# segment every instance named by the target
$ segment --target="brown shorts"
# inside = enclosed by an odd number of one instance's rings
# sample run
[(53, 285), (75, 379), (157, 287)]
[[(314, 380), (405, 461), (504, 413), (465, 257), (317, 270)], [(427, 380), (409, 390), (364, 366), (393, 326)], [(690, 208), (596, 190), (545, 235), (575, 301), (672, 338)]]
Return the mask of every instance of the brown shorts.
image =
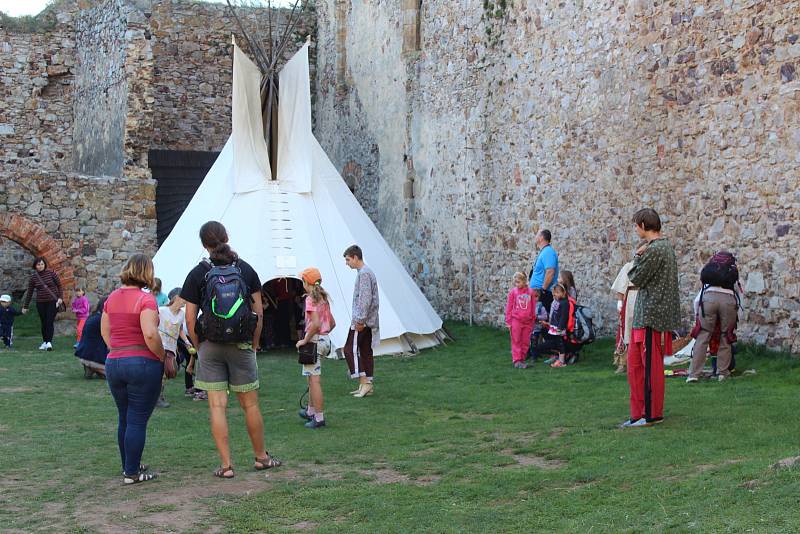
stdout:
[(224, 391), (228, 390), (241, 393), (259, 389), (258, 370), (255, 351), (251, 347), (243, 348), (236, 344), (226, 344), (203, 341), (198, 348), (195, 387), (207, 391)]

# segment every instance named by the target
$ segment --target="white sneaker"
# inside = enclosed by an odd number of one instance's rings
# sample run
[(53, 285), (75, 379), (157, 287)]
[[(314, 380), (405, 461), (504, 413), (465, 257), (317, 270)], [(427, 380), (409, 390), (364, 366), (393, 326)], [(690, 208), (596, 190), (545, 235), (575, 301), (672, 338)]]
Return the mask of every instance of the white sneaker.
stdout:
[(696, 377), (689, 376), (686, 380), (686, 383), (691, 383), (698, 382), (698, 378)]
[(728, 377), (724, 375), (719, 375), (718, 377), (718, 381), (720, 382), (725, 381)]
[(48, 351), (52, 351), (53, 349), (51, 342), (47, 342), (46, 345), (46, 350)]
[(40, 345), (39, 350), (47, 350), (47, 346), (49, 344), (46, 342), (44, 342)]

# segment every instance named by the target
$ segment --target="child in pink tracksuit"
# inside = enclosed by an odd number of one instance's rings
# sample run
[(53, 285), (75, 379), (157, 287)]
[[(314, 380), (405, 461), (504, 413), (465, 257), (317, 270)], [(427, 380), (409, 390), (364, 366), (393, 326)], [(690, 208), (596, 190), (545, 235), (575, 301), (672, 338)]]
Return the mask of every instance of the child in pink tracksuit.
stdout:
[(90, 313), (90, 304), (88, 298), (86, 297), (83, 289), (77, 288), (75, 293), (75, 297), (72, 302), (71, 307), (72, 311), (75, 313), (77, 322), (76, 327), (76, 345), (81, 340), (83, 328)]
[(521, 271), (514, 274), (514, 286), (508, 295), (505, 317), (505, 321), (510, 330), (511, 338), (513, 364), (515, 368), (527, 368), (525, 361), (530, 345), (530, 339), (536, 317), (536, 296), (533, 289), (529, 288), (527, 278)]

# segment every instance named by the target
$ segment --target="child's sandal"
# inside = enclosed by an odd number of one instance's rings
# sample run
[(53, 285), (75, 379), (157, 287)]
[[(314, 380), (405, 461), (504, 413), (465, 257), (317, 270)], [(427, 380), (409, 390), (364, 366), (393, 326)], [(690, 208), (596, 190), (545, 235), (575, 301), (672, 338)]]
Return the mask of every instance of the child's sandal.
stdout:
[(266, 450), (265, 452), (266, 456), (262, 458), (255, 458), (254, 468), (257, 470), (264, 470), (278, 467), (283, 464), (279, 459), (272, 457)]
[(232, 466), (221, 466), (214, 471), (213, 474), (216, 477), (226, 479), (230, 479), (234, 478), (235, 474)]

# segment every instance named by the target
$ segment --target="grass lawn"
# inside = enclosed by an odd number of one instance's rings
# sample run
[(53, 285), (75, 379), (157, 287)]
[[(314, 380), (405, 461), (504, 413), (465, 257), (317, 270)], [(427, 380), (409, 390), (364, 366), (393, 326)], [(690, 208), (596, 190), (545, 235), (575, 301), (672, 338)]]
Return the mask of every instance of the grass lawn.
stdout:
[(304, 384), (293, 354), (259, 355), (268, 448), (286, 464), (265, 476), (252, 470), (252, 457), (240, 410), (233, 401), (229, 413), (237, 478), (227, 482), (210, 476), (218, 461), (209, 433), (205, 403), (184, 398), (182, 376), (168, 384), (169, 409), (157, 410), (151, 420), (145, 459), (161, 477), (152, 483), (123, 488), (115, 440), (116, 410), (103, 380), (85, 380), (67, 338), (58, 339), (54, 353), (40, 353), (38, 337), (17, 338), (18, 352), (0, 354), (0, 530), (68, 532), (287, 531), (301, 529), (344, 532), (531, 532), (535, 531), (600, 532), (689, 531), (718, 532), (786, 532), (800, 529), (800, 467), (776, 470), (769, 466), (781, 459), (799, 454), (797, 401), (800, 382), (799, 361), (748, 347), (737, 356), (740, 369), (755, 368), (759, 373), (720, 383), (685, 384), (681, 379), (667, 379), (666, 423), (652, 428), (619, 430), (615, 427), (628, 415), (626, 377), (613, 375), (608, 340), (590, 346), (579, 365), (557, 370), (538, 364), (527, 370), (511, 369), (507, 333), (494, 329), (450, 324), (457, 342), (410, 358), (378, 358), (375, 397), (351, 399), (344, 361), (324, 361), (327, 428), (307, 431), (295, 413)]

